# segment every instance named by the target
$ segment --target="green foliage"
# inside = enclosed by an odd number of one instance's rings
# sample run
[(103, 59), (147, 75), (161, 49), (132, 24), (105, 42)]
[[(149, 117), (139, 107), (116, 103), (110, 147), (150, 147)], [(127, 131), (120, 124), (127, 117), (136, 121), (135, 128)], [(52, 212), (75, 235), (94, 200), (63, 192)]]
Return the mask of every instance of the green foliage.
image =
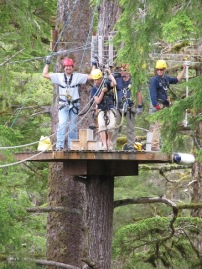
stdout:
[[(199, 31), (196, 25), (193, 24), (195, 23), (193, 19), (188, 16), (190, 15), (185, 13), (188, 12), (185, 10), (178, 12), (170, 22), (166, 23), (163, 26), (162, 33), (163, 38), (166, 42), (171, 43), (175, 42), (178, 40), (191, 39), (189, 38), (195, 37), (198, 33)], [(177, 32), (177, 36), (176, 34)]]
[[(0, 46), (1, 52), (0, 59), (0, 63), (3, 64), (0, 68), (0, 79), (1, 85), (0, 96), (1, 98), (1, 91), (6, 91), (11, 90), (10, 85), (11, 81), (16, 81), (15, 71), (23, 73), (30, 72), (30, 73), (37, 72), (41, 72), (44, 63), (43, 59), (48, 54), (46, 50), (49, 50), (51, 27), (49, 23), (51, 17), (55, 15), (56, 5), (57, 1), (43, 1), (39, 0), (33, 1), (23, 0), (15, 1), (4, 1), (1, 3), (0, 18), (1, 29), (0, 38)], [(3, 110), (7, 104), (5, 99), (2, 103)], [(7, 97), (11, 96), (13, 92), (9, 91), (9, 95)], [(13, 97), (18, 93), (16, 92)]]
[[(48, 163), (26, 163), (19, 165), (11, 165), (17, 161), (13, 157), (14, 152), (26, 150), (29, 148), (15, 148), (15, 146), (21, 145), (35, 141), (38, 141), (41, 135), (50, 135), (51, 120), (49, 112), (52, 101), (52, 85), (46, 80), (42, 79), (41, 73), (44, 62), (40, 62), (46, 54), (49, 48), (51, 27), (49, 24), (50, 18), (55, 14), (57, 1), (44, 1), (38, 0), (34, 1), (20, 0), (18, 1), (1, 1), (0, 20), (1, 27), (0, 40), (0, 47), (1, 51), (0, 62), (2, 65), (0, 67), (0, 116), (0, 135), (1, 147), (13, 146), (13, 149), (0, 149), (0, 157), (4, 157), (0, 161), (0, 166), (4, 164), (4, 168), (0, 167), (0, 184), (1, 188), (0, 201), (0, 223), (1, 227), (0, 236), (0, 255), (5, 258), (5, 262), (1, 262), (0, 268), (37, 268), (36, 265), (22, 261), (26, 257), (37, 257), (42, 258), (45, 256), (46, 232), (46, 215), (31, 214), (26, 212), (26, 208), (46, 204), (47, 191)], [(38, 144), (35, 144), (31, 149), (36, 150)], [(15, 55), (15, 57), (6, 63), (5, 61)], [(11, 258), (11, 263), (6, 262)]]
[[(193, 268), (200, 268), (201, 264), (201, 260), (196, 249), (197, 243), (201, 241), (202, 222), (200, 218), (178, 218), (175, 224), (175, 236), (174, 236), (167, 240), (162, 240), (163, 237), (169, 235), (171, 231), (169, 227), (170, 219), (159, 217), (155, 218), (145, 219), (123, 227), (115, 234), (113, 245), (114, 255), (119, 258), (120, 263), (123, 264), (123, 268), (145, 268), (155, 267), (160, 268), (182, 268), (186, 269)], [(196, 234), (198, 239), (194, 239)]]

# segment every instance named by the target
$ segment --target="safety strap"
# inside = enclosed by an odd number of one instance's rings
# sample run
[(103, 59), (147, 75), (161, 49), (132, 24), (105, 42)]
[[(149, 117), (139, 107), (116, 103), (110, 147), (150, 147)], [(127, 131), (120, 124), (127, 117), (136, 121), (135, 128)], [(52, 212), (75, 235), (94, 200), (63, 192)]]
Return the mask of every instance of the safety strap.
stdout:
[(80, 84), (71, 85), (71, 84), (73, 77), (73, 72), (71, 75), (68, 81), (66, 74), (64, 72), (64, 77), (66, 86), (58, 85), (62, 88), (72, 88), (80, 86), (78, 85)]
[(74, 105), (79, 102), (80, 99), (77, 99), (71, 102), (72, 106), (70, 109), (70, 111), (74, 112), (73, 113), (78, 115), (79, 109), (77, 106)]
[(72, 106), (69, 111), (70, 112), (71, 110), (74, 114), (78, 114), (79, 110), (80, 109), (76, 106), (76, 102), (77, 104), (80, 100), (79, 98), (71, 102), (69, 101), (64, 101), (63, 99), (59, 99), (59, 103), (60, 102), (64, 103), (59, 107), (59, 111), (60, 110), (67, 106), (67, 107), (71, 104)]

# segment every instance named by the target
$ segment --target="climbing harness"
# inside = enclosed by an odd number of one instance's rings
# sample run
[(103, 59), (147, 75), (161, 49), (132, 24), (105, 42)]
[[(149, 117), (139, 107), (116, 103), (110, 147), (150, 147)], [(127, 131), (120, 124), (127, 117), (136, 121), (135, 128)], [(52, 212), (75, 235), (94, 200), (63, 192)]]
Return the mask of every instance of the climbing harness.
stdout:
[(123, 89), (119, 90), (123, 93), (123, 95), (121, 99), (121, 107), (117, 108), (117, 109), (121, 116), (121, 121), (119, 125), (116, 125), (116, 128), (118, 128), (122, 126), (124, 118), (124, 115), (125, 117), (128, 111), (129, 111), (130, 115), (130, 119), (132, 114), (134, 115), (135, 113), (136, 112), (132, 111), (132, 107), (134, 106), (134, 102), (132, 101), (130, 97), (128, 97), (128, 92), (130, 91), (131, 85), (131, 81), (130, 79), (128, 86), (123, 88)]
[(78, 114), (79, 110), (80, 103), (80, 99), (72, 100), (72, 96), (70, 95), (69, 90), (71, 88), (78, 87), (79, 85), (80, 84), (72, 85), (71, 84), (73, 77), (73, 72), (70, 76), (69, 80), (68, 80), (66, 75), (64, 72), (64, 78), (66, 86), (58, 85), (62, 88), (66, 88), (66, 95), (60, 95), (61, 97), (64, 96), (65, 100), (61, 98), (59, 98), (59, 110), (63, 109), (64, 107), (69, 108), (69, 113), (71, 110), (74, 114)]

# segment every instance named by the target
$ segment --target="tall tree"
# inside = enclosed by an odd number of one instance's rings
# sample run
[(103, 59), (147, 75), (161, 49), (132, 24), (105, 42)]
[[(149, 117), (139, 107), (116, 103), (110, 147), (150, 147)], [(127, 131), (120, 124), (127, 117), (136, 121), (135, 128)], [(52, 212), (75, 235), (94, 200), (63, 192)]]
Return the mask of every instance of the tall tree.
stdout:
[[(68, 210), (68, 214), (64, 212), (60, 213), (50, 213), (48, 217), (47, 232), (47, 259), (77, 266), (81, 266), (81, 260), (82, 255), (84, 238), (84, 225), (83, 212), (85, 211), (84, 204), (85, 198), (84, 185), (71, 176), (64, 176), (65, 163), (54, 163), (50, 165), (49, 184), (49, 201), (51, 206), (61, 206)], [(88, 72), (90, 71), (89, 59), (90, 59), (90, 53), (89, 48), (87, 51), (88, 36), (90, 34), (90, 27), (92, 19), (92, 11), (89, 5), (89, 1), (84, 1), (80, 0), (76, 1), (66, 1), (58, 0), (55, 30), (58, 31), (57, 51), (62, 53), (57, 59), (55, 68), (56, 72), (61, 70), (61, 59), (67, 56), (73, 59), (76, 67), (79, 71)], [(54, 106), (52, 117), (52, 130), (55, 134), (57, 123), (57, 88), (55, 88), (53, 100)], [(72, 49), (74, 53), (68, 53), (67, 49)], [(65, 54), (61, 52), (65, 50)], [(88, 92), (85, 90), (84, 94)], [(78, 49), (82, 47), (82, 50)]]

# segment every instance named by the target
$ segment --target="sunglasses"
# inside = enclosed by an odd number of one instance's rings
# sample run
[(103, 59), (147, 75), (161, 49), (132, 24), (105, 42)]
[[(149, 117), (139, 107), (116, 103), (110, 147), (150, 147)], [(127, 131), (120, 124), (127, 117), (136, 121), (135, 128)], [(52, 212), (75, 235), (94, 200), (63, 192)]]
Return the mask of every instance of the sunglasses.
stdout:
[(156, 71), (164, 71), (166, 69), (156, 69)]

